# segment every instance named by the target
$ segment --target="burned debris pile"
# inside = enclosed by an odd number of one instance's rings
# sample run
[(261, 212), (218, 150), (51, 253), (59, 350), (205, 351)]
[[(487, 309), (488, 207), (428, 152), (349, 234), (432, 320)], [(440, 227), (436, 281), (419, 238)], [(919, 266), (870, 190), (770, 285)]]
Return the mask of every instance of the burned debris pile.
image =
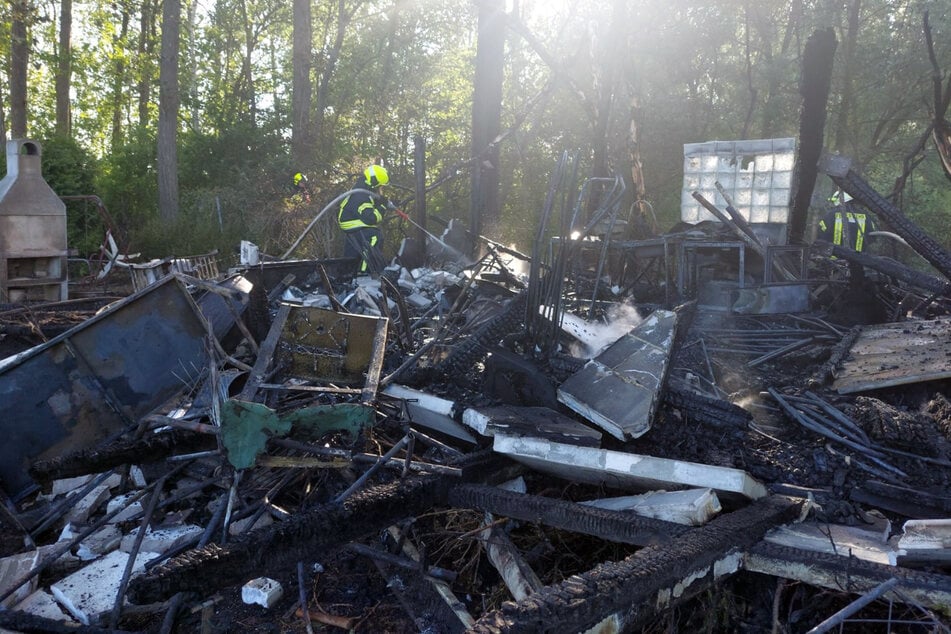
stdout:
[[(814, 246), (773, 248), (725, 212), (720, 223), (690, 225), (642, 242), (613, 238), (619, 194), (606, 185), (601, 207), (574, 237), (568, 204), (561, 234), (549, 239), (559, 197), (551, 196), (531, 255), (485, 241), (478, 261), (457, 258), (438, 269), (390, 266), (378, 277), (354, 277), (352, 260), (287, 260), (239, 268), (210, 281), (174, 271), (115, 303), (89, 308), (87, 318), (53, 336), (39, 337), (35, 312), (17, 306), (0, 309), (4, 343), (28, 339), (36, 345), (2, 361), (0, 380), (8, 437), (2, 451), (4, 559), (0, 560), (0, 626), (19, 631), (160, 631), (312, 631), (317, 624), (359, 631), (584, 631), (603, 623), (622, 631), (651, 627), (717, 630), (708, 619), (740, 619), (752, 631), (769, 631), (777, 622), (805, 630), (831, 618), (871, 619), (889, 610), (894, 621), (946, 632), (951, 602), (948, 539), (951, 500), (951, 409), (946, 388), (951, 327), (946, 279), (913, 271), (895, 260)], [(948, 256), (908, 224), (892, 226), (926, 248), (937, 267)], [(718, 595), (744, 602), (735, 615), (709, 615)], [(833, 176), (859, 198), (872, 196), (848, 169)]]

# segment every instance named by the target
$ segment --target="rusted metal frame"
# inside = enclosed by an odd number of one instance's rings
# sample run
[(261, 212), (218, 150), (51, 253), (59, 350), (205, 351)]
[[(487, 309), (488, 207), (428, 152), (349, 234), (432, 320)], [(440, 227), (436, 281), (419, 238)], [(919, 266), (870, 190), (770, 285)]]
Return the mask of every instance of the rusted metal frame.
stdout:
[(291, 306), (282, 303), (273, 321), (267, 337), (260, 347), (255, 363), (249, 375), (245, 386), (239, 396), (240, 400), (253, 401), (260, 385), (265, 382), (268, 375), (268, 371), (290, 312)]

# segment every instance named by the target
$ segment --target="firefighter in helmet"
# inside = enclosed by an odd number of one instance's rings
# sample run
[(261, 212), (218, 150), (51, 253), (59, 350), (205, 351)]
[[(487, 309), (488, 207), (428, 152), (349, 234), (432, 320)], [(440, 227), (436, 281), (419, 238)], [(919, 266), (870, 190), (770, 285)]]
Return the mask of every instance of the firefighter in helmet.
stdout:
[(854, 204), (851, 197), (840, 189), (828, 199), (833, 206), (820, 220), (818, 224), (818, 237), (835, 245), (843, 246), (860, 253), (868, 245), (868, 234), (875, 230), (874, 220), (865, 211)]
[(356, 181), (352, 189), (357, 190), (352, 192), (341, 201), (338, 214), (338, 224), (345, 236), (344, 257), (361, 257), (359, 272), (378, 275), (384, 267), (382, 252), (383, 235), (379, 227), (386, 213), (392, 206), (382, 193), (382, 188), (388, 184), (389, 178), (387, 171), (381, 165), (370, 165)]

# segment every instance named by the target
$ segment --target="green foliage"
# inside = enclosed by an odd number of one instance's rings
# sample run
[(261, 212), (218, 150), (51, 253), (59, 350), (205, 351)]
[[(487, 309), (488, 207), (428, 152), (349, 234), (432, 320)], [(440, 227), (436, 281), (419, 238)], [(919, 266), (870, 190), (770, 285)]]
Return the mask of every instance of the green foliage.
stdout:
[[(287, 0), (218, 0), (183, 5), (180, 69), (179, 157), (181, 220), (170, 228), (157, 219), (156, 139), (160, 2), (74, 2), (72, 61), (72, 145), (50, 139), (45, 146), (44, 170), (59, 193), (99, 194), (131, 248), (155, 256), (231, 250), (239, 239), (254, 240), (271, 253), (281, 253), (308, 221), (370, 162), (379, 159), (389, 168), (394, 184), (413, 188), (413, 137), (426, 140), (427, 181), (443, 183), (426, 198), (432, 218), (469, 218), (472, 83), (477, 37), (478, 3), (449, 0), (346, 0), (344, 7), (351, 16), (327, 91), (321, 129), (306, 166), (290, 164), (293, 17)], [(517, 5), (534, 38), (530, 41), (507, 29), (502, 129), (516, 128), (500, 145), (504, 234), (491, 237), (529, 249), (554, 165), (565, 150), (579, 156), (579, 182), (590, 174), (602, 130), (608, 169), (630, 180), (632, 164), (627, 132), (635, 123), (648, 200), (663, 231), (678, 221), (684, 142), (794, 136), (798, 131), (800, 69), (804, 44), (815, 29), (834, 28), (838, 42), (825, 132), (826, 142), (851, 156), (879, 190), (888, 193), (931, 116), (931, 70), (922, 35), (922, 12), (928, 9), (944, 83), (951, 68), (951, 5), (935, 0), (865, 0), (860, 6), (852, 68), (846, 73), (850, 3), (723, 0), (719, 2), (521, 0)], [(55, 111), (53, 72), (58, 61), (58, 5), (39, 5), (31, 27), (30, 130), (34, 138), (51, 138)], [(948, 184), (929, 149), (901, 202), (910, 215), (948, 245)], [(316, 102), (318, 85), (330, 63), (338, 25), (338, 0), (313, 1), (312, 107)], [(312, 201), (295, 200), (288, 185), (291, 173), (311, 166)], [(8, 52), (9, 13), (0, 7), (0, 55)], [(323, 253), (331, 248), (332, 223), (315, 248)], [(91, 237), (70, 236), (82, 250), (95, 248)], [(411, 191), (393, 187), (392, 195), (402, 200)]]
[[(44, 179), (60, 197), (90, 196), (95, 194), (95, 178), (97, 171), (97, 160), (73, 138), (53, 137), (44, 142), (42, 146), (42, 167)], [(67, 200), (68, 245), (82, 256), (98, 253), (105, 233), (105, 227), (94, 200)]]

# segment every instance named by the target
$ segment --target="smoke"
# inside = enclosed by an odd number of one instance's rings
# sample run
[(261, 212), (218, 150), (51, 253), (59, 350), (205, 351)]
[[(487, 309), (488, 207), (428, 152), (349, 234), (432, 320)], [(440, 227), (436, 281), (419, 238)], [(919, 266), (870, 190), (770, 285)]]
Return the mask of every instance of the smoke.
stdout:
[(597, 322), (588, 322), (569, 314), (564, 315), (564, 328), (578, 339), (578, 343), (572, 345), (570, 351), (573, 356), (581, 358), (593, 358), (628, 332), (643, 321), (636, 307), (628, 304), (615, 304), (608, 311), (605, 323)]

